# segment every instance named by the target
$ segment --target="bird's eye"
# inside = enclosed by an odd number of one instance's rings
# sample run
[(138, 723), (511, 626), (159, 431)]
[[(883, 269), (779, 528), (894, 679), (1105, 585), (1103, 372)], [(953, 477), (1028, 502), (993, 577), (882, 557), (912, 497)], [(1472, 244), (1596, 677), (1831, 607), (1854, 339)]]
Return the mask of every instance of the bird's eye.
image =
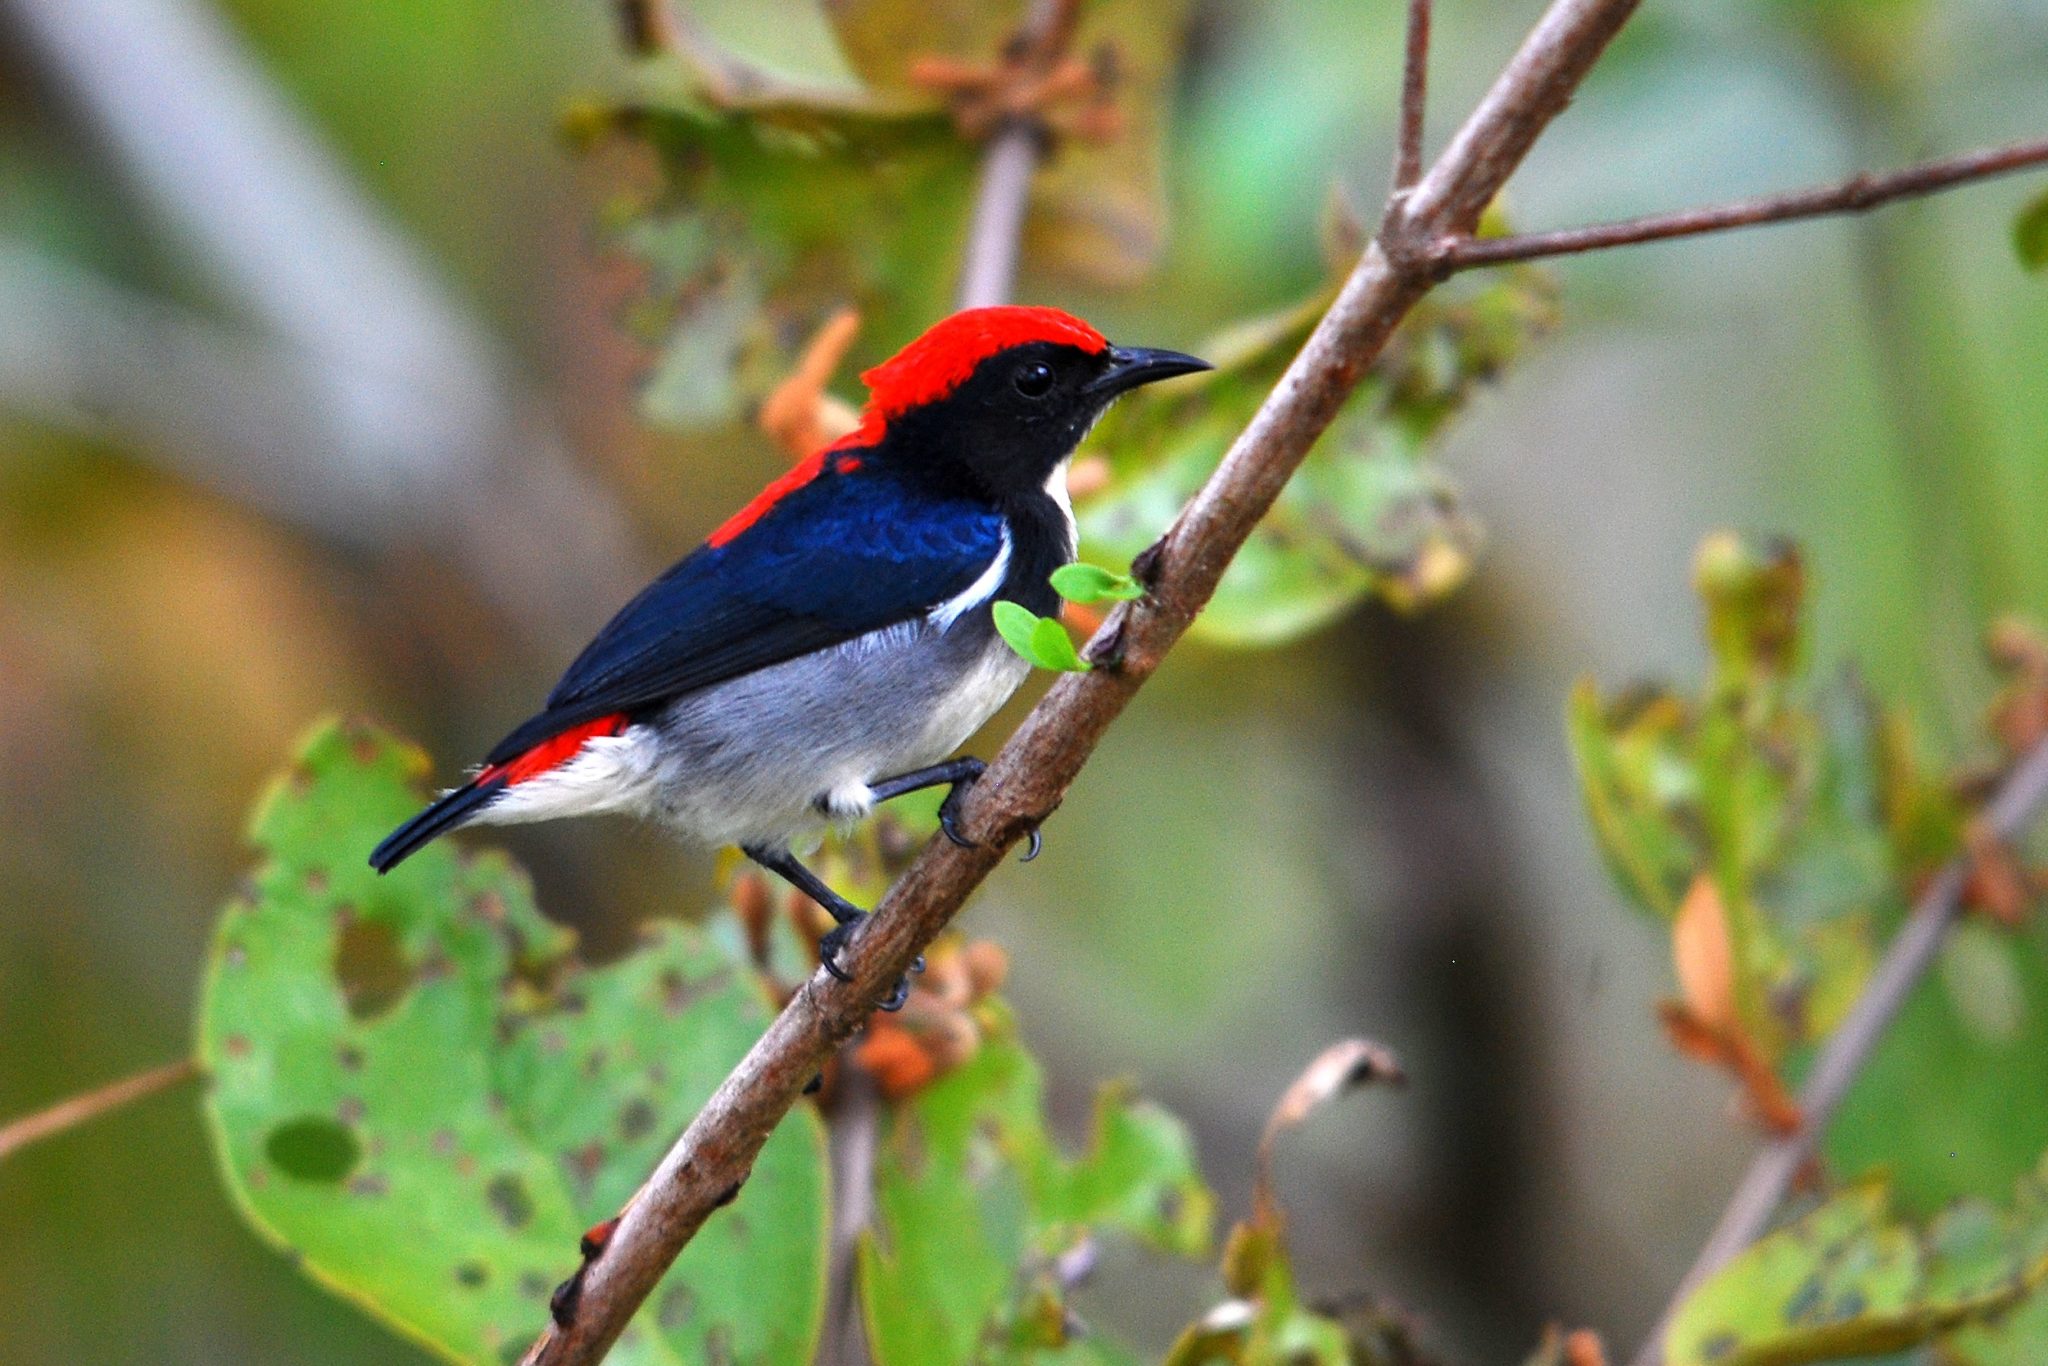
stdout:
[(1054, 376), (1052, 369), (1048, 365), (1038, 362), (1029, 362), (1020, 367), (1014, 377), (1015, 388), (1023, 395), (1029, 398), (1037, 398), (1046, 395), (1053, 386)]

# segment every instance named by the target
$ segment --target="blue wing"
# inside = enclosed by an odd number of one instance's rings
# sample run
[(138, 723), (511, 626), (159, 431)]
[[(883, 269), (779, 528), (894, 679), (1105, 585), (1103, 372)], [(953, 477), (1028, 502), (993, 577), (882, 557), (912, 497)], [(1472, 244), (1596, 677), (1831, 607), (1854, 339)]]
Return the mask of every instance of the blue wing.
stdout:
[(672, 567), (617, 614), (568, 669), (539, 713), (500, 742), (485, 762), (506, 762), (556, 734), (602, 716), (640, 711), (700, 689), (921, 615), (971, 586), (1000, 551), (1004, 523), (995, 508), (971, 499), (944, 499), (908, 487), (881, 467), (822, 463), (818, 475), (775, 496), (729, 539), (706, 544)]

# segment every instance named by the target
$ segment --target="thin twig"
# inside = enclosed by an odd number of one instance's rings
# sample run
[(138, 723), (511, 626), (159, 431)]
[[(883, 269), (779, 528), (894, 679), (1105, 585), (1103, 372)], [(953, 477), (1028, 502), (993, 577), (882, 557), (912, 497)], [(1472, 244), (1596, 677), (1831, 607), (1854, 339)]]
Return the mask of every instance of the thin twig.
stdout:
[(1212, 595), (1224, 571), (1409, 311), (1435, 284), (1426, 244), (1471, 227), (1637, 6), (1638, 0), (1556, 0), (1431, 170), (1402, 201), (1400, 215), (1367, 250), (1304, 346), (1213, 476), (1141, 564), (1149, 595), (1116, 608), (1090, 644), (1093, 672), (1063, 675), (994, 759), (969, 801), (963, 824), (973, 847), (932, 842), (894, 887), (841, 962), (854, 979), (843, 984), (819, 971), (806, 983), (699, 1113), (622, 1216), (604, 1252), (587, 1267), (577, 1308), (566, 1327), (550, 1327), (524, 1358), (532, 1366), (596, 1363), (711, 1212), (738, 1195), (762, 1146), (827, 1058), (867, 1019), (871, 1010), (1017, 841), (1051, 814), (1102, 736)]
[[(955, 303), (961, 309), (1000, 304), (1011, 299), (1032, 181), (1041, 159), (1046, 130), (1037, 119), (1017, 118), (1006, 121), (990, 138), (985, 149)], [(1078, 26), (1079, 0), (1035, 0), (1019, 38), (1034, 64), (1046, 69), (1064, 57)]]
[(1410, 188), (1421, 178), (1427, 94), (1427, 72), (1432, 12), (1431, 0), (1410, 0), (1407, 23), (1395, 172), (1393, 189), (1398, 193)]
[(24, 1147), (68, 1130), (201, 1075), (197, 1061), (187, 1057), (68, 1098), (53, 1105), (0, 1126), (0, 1162)]
[[(1822, 1047), (1798, 1101), (1805, 1121), (1798, 1131), (1770, 1144), (1754, 1161), (1648, 1339), (1633, 1360), (1633, 1366), (1660, 1366), (1665, 1331), (1678, 1308), (1706, 1278), (1753, 1242), (1762, 1232), (1814, 1152), (1815, 1144), (1911, 992), (1927, 972), (1959, 916), (1971, 869), (1968, 855), (1951, 859), (1924, 891), (1847, 1017)], [(2048, 797), (2048, 740), (2029, 750), (1987, 807), (1985, 826), (1999, 840), (2012, 840), (2031, 822)]]
[(842, 1064), (829, 1121), (832, 1209), (826, 1316), (816, 1359), (817, 1366), (868, 1366), (871, 1361), (858, 1291), (859, 1245), (875, 1213), (874, 1178), (882, 1109), (880, 1091), (873, 1077), (861, 1067)]
[(999, 303), (1011, 297), (1014, 286), (1021, 233), (1028, 205), (1030, 186), (1040, 158), (1040, 133), (1030, 122), (1010, 121), (987, 144), (957, 296), (957, 306), (963, 309)]
[(1585, 227), (1496, 238), (1446, 238), (1432, 250), (1441, 271), (1448, 272), (1815, 217), (1863, 212), (1896, 200), (1929, 195), (1963, 183), (2008, 174), (2048, 164), (2048, 139), (2037, 139), (1931, 161), (1889, 173), (1859, 175), (1839, 184)]

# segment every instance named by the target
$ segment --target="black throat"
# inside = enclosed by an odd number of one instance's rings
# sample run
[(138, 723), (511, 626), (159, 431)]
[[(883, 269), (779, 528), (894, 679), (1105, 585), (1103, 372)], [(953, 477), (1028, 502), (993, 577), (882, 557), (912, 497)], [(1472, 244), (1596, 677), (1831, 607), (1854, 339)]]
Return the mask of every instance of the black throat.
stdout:
[[(996, 597), (1014, 602), (1041, 616), (1057, 615), (1061, 600), (1049, 581), (1052, 571), (1076, 558), (1075, 528), (1064, 505), (1043, 488), (1005, 497), (999, 504), (1012, 540), (1007, 571)], [(1052, 477), (1064, 482), (1065, 470), (1063, 464)]]

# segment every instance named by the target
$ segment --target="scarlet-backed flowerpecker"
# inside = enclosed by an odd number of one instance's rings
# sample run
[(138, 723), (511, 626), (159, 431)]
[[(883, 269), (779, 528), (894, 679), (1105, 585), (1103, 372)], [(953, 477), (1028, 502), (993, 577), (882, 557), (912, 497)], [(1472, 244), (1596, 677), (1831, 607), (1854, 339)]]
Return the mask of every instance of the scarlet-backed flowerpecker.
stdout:
[(1116, 396), (1147, 383), (1210, 368), (1181, 352), (1114, 346), (1088, 324), (1050, 307), (970, 309), (947, 318), (862, 378), (871, 392), (857, 429), (781, 476), (620, 611), (571, 665), (539, 711), (492, 749), (474, 775), (393, 832), (369, 857), (384, 872), (439, 835), (467, 823), (514, 823), (606, 812), (638, 814), (712, 846), (732, 844), (815, 899), (840, 922), (821, 947), (829, 971), (862, 914), (792, 855), (792, 840), (865, 816), (878, 801), (948, 783), (941, 825), (958, 842), (958, 799), (984, 768), (976, 758), (948, 759), (1018, 687), (1030, 668), (995, 632), (991, 605), (1005, 599), (1047, 616), (1059, 608), (1048, 575), (1075, 557), (1076, 529), (1066, 484), (1067, 462), (1081, 439)]

